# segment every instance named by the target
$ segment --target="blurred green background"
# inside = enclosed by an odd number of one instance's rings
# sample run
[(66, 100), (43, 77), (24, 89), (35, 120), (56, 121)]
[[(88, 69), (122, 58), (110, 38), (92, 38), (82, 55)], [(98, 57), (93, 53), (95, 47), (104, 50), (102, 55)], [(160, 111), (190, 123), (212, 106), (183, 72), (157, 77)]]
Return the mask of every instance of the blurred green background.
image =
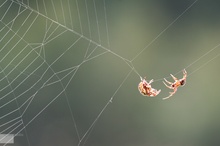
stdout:
[[(215, 56), (220, 53), (218, 46), (220, 42), (219, 36), (220, 32), (220, 1), (170, 0), (113, 0), (109, 1), (97, 0), (92, 1), (58, 0), (49, 1), (43, 0), (1, 0), (0, 5), (0, 39), (1, 101), (0, 124), (3, 125), (19, 116), (23, 123), (12, 131), (13, 127), (5, 131), (13, 122), (1, 128), (1, 133), (23, 133), (22, 137), (16, 137), (15, 145), (26, 146), (68, 146), (77, 145), (100, 146), (215, 146), (220, 145), (220, 103), (218, 84), (220, 69), (219, 64), (220, 58)], [(181, 71), (185, 68), (189, 74), (186, 85), (178, 90), (174, 96), (167, 100), (161, 99), (169, 95), (170, 90), (163, 85), (162, 79), (172, 73), (179, 78), (183, 77)], [(148, 79), (154, 79), (153, 87), (163, 91), (156, 97), (145, 97), (140, 94), (137, 88), (140, 79), (139, 75)], [(11, 115), (5, 116), (15, 110)], [(112, 103), (109, 102), (112, 97)]]

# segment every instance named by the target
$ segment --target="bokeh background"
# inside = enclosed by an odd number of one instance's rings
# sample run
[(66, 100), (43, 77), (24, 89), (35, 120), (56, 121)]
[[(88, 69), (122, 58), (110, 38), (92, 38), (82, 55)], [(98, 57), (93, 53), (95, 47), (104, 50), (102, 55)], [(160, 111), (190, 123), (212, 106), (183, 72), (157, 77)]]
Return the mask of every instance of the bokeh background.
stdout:
[[(23, 146), (71, 146), (75, 145), (98, 146), (210, 146), (216, 146), (220, 144), (220, 118), (219, 77), (220, 69), (219, 65), (220, 41), (220, 1), (190, 0), (113, 0), (109, 1), (97, 0), (90, 1), (72, 0), (54, 0), (50, 1), (42, 0), (0, 0), (0, 68), (1, 72), (0, 113), (1, 133), (9, 133), (23, 135), (15, 137), (14, 145)], [(162, 80), (165, 76), (168, 80), (173, 81), (169, 76), (170, 72), (179, 78), (183, 77), (181, 71), (185, 68), (189, 75), (186, 85), (178, 90), (174, 96), (167, 100), (161, 99), (169, 95), (170, 90), (163, 85)], [(137, 86), (140, 81), (140, 76), (155, 80), (152, 86), (163, 91), (156, 97), (144, 97), (138, 91)]]

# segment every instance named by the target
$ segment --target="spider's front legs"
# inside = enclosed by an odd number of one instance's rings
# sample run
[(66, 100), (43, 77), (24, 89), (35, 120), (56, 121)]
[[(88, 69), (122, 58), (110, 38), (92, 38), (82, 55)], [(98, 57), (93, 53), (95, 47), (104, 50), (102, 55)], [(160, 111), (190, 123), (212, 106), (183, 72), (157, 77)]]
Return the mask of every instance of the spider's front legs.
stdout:
[(186, 78), (187, 77), (187, 73), (185, 69), (183, 71), (183, 78)]

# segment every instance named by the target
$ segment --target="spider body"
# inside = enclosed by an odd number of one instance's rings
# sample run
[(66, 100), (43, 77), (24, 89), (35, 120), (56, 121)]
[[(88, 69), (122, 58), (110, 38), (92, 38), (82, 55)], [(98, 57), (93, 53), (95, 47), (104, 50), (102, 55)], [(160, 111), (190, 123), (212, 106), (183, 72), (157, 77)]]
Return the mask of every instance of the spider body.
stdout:
[[(162, 99), (167, 99), (174, 95), (176, 92), (178, 88), (178, 87), (183, 86), (184, 86), (186, 82), (187, 74), (186, 70), (184, 68), (183, 73), (183, 78), (181, 79), (176, 78), (176, 77), (171, 74), (170, 73), (171, 77), (175, 80), (174, 81), (173, 83), (168, 81), (164, 78), (165, 82), (162, 83), (164, 83), (167, 88), (168, 86), (168, 88), (173, 90), (174, 91), (169, 93), (171, 94), (167, 97), (166, 97)], [(168, 84), (170, 85), (167, 85)]]
[(151, 83), (153, 82), (153, 79), (148, 82), (144, 79), (142, 78), (141, 77), (141, 81), (138, 86), (139, 92), (144, 96), (148, 96), (152, 97), (157, 96), (160, 92), (162, 90), (157, 90), (151, 87)]

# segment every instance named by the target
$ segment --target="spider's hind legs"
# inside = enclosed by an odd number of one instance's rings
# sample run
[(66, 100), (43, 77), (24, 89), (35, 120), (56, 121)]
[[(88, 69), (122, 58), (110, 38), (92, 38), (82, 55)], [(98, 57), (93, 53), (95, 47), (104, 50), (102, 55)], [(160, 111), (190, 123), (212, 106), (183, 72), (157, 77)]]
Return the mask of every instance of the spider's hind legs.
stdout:
[(163, 81), (164, 84), (167, 88), (172, 89), (174, 89), (168, 85)]
[(164, 81), (165, 79), (166, 83), (171, 84), (173, 83), (169, 81), (164, 78)]
[(170, 74), (172, 78), (176, 81), (178, 80), (174, 75)]

